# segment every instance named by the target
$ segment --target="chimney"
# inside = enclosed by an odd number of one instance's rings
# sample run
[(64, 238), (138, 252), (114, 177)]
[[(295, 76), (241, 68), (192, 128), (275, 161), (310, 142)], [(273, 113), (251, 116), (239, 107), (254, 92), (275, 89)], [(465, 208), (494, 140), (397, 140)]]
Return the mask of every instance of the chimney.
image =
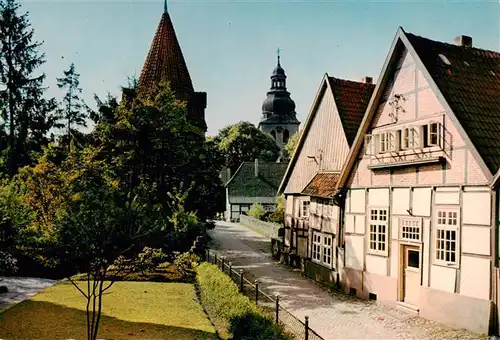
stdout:
[(371, 77), (366, 76), (364, 77), (360, 80), (364, 83), (368, 84), (372, 84), (373, 82), (373, 78)]
[(254, 173), (255, 177), (258, 177), (259, 175), (259, 162), (257, 157), (255, 160)]
[(456, 45), (464, 47), (472, 47), (472, 37), (464, 35), (459, 35), (461, 36), (457, 36), (454, 41)]

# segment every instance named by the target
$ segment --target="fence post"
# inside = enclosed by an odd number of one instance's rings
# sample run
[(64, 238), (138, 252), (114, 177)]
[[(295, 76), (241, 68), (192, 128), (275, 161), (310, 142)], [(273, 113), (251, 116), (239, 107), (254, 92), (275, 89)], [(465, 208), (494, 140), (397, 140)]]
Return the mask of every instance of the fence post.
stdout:
[(240, 292), (243, 292), (243, 269), (240, 269)]
[(209, 262), (210, 262), (210, 250), (211, 249), (207, 248), (206, 255), (206, 261)]
[(218, 265), (217, 257), (217, 253), (215, 253), (214, 256), (214, 264), (217, 265)]
[(259, 289), (259, 285), (257, 280), (255, 280), (255, 287), (256, 291), (255, 296), (255, 301), (256, 305), (258, 305), (258, 301)]
[(221, 269), (224, 274), (225, 272), (225, 258), (223, 255), (221, 258)]
[(275, 296), (276, 300), (275, 317), (276, 324), (279, 324), (279, 296), (277, 293)]
[(232, 278), (232, 263), (230, 260), (229, 265), (229, 277)]
[(305, 340), (308, 340), (309, 338), (309, 316), (305, 316)]

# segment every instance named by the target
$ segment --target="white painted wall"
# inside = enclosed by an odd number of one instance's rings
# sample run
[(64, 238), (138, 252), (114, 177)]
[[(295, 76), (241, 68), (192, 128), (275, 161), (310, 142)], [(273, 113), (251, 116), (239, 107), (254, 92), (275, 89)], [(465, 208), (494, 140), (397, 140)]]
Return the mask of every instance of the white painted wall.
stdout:
[(396, 215), (408, 215), (407, 211), (410, 207), (410, 189), (408, 188), (394, 188), (392, 195), (393, 195), (392, 202), (392, 213)]
[(346, 267), (358, 270), (363, 270), (364, 264), (364, 237), (356, 235), (345, 235), (345, 245)]
[(430, 277), (431, 279), (431, 283), (430, 287), (436, 289), (451, 293), (455, 292), (456, 273), (456, 269), (435, 265), (431, 265), (431, 273)]
[(355, 213), (365, 213), (365, 205), (366, 201), (365, 196), (365, 190), (363, 189), (354, 189), (350, 190), (350, 212)]
[(463, 214), (462, 221), (464, 224), (485, 225), (491, 225), (491, 192), (463, 192)]
[(462, 256), (460, 282), (460, 294), (480, 299), (489, 300), (490, 296), (490, 267), (491, 263), (489, 259), (478, 258), (467, 256)]
[(379, 189), (370, 189), (368, 192), (368, 205), (371, 206), (389, 206), (389, 189), (387, 188), (383, 188)]
[(431, 217), (431, 194), (432, 188), (414, 188), (413, 191), (412, 214), (416, 216), (424, 216)]

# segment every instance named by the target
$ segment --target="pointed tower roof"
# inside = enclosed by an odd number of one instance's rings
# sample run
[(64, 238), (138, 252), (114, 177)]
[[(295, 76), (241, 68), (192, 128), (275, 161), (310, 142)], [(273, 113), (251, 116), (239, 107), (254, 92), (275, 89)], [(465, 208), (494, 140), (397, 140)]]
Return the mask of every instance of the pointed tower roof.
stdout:
[(152, 88), (165, 78), (169, 83), (178, 100), (188, 100), (194, 91), (191, 79), (169, 14), (167, 10), (167, 6), (165, 1), (164, 10), (160, 22), (153, 40), (139, 79), (139, 91), (146, 91)]

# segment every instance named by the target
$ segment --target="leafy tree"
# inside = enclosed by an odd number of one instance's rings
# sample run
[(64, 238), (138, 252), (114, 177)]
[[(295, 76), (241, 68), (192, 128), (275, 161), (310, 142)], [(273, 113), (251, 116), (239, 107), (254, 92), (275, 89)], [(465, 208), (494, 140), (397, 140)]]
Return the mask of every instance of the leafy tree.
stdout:
[(176, 101), (167, 83), (161, 83), (157, 90), (146, 97), (139, 97), (130, 102), (123, 101), (115, 110), (114, 122), (102, 122), (98, 124), (94, 133), (95, 143), (102, 146), (104, 158), (116, 167), (122, 186), (132, 188), (146, 198), (151, 205), (159, 204), (163, 213), (169, 214), (168, 199), (168, 192), (182, 183), (190, 190), (186, 202), (186, 209), (195, 212), (201, 221), (211, 217), (220, 209), (223, 198), (223, 188), (218, 175), (221, 169), (220, 155), (212, 143), (206, 142), (202, 131), (188, 121), (186, 106)]
[(262, 205), (257, 203), (254, 203), (251, 207), (249, 211), (248, 210), (248, 215), (257, 219), (262, 219), (262, 218), (266, 213), (266, 211)]
[(2, 128), (6, 130), (6, 148), (4, 149), (5, 165), (9, 174), (14, 174), (19, 167), (32, 161), (30, 151), (41, 151), (41, 146), (48, 142), (46, 135), (56, 123), (56, 118), (54, 113), (55, 105), (55, 99), (46, 100), (42, 97), (46, 89), (43, 85), (45, 74), (34, 75), (38, 67), (44, 63), (44, 54), (38, 52), (42, 43), (33, 40), (34, 32), (28, 19), (27, 13), (19, 14), (20, 6), (17, 0), (0, 0), (0, 83), (6, 85), (4, 89), (0, 90), (1, 116), (4, 122)]
[(257, 158), (264, 161), (276, 161), (280, 155), (280, 149), (272, 137), (256, 128), (254, 125), (248, 122), (240, 122), (226, 127), (221, 130), (214, 140), (220, 150), (225, 158), (225, 165), (231, 169), (231, 173), (235, 172), (242, 162), (248, 161), (252, 161)]
[(141, 201), (138, 197), (129, 194), (125, 196), (120, 192), (106, 163), (98, 159), (99, 151), (89, 147), (82, 152), (76, 151), (71, 155), (75, 162), (74, 167), (71, 171), (75, 178), (71, 185), (72, 198), (68, 205), (67, 213), (56, 223), (54, 231), (54, 251), (63, 266), (76, 269), (80, 272), (86, 273), (86, 283), (82, 284), (69, 279), (87, 300), (87, 339), (92, 340), (97, 339), (103, 302), (102, 297), (104, 292), (110, 288), (115, 281), (107, 282), (107, 271), (109, 267), (118, 257), (135, 248), (140, 248), (145, 237), (156, 228), (162, 228), (161, 221), (154, 223), (149, 219)]
[(79, 86), (79, 81), (80, 75), (76, 71), (74, 63), (71, 63), (69, 69), (64, 71), (64, 77), (60, 78), (57, 78), (58, 87), (65, 90), (66, 92), (61, 103), (59, 113), (64, 122), (66, 129), (67, 142), (69, 142), (72, 130), (76, 127), (86, 127), (87, 125), (86, 120), (88, 115), (85, 109), (86, 105), (81, 97), (82, 90)]
[(298, 144), (298, 142), (300, 138), (301, 131), (297, 131), (289, 140), (285, 146), (284, 149), (284, 159), (289, 160), (290, 160), (293, 155)]
[(285, 210), (286, 202), (285, 196), (282, 194), (276, 198), (276, 208), (274, 212), (269, 216), (269, 221), (275, 223), (283, 223), (284, 221)]
[(86, 107), (88, 112), (89, 117), (95, 124), (104, 123), (113, 123), (115, 116), (115, 112), (119, 105), (117, 98), (112, 95), (108, 93), (105, 100), (103, 100), (94, 93), (94, 99), (97, 105), (97, 111), (92, 110), (88, 106)]

